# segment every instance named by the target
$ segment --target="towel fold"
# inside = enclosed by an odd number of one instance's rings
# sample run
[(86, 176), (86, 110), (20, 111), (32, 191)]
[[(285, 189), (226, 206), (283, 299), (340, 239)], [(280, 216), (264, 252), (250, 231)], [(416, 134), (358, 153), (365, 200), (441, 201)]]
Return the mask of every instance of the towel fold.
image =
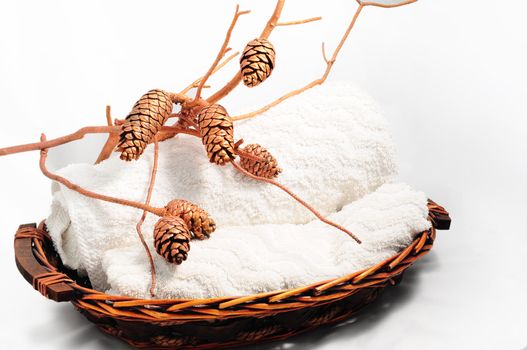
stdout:
[[(370, 267), (388, 258), (410, 244), (416, 233), (426, 230), (430, 227), (425, 195), (404, 184), (389, 184), (353, 203), (345, 206), (340, 212), (328, 216), (359, 234), (363, 242), (360, 246), (344, 233), (317, 221), (302, 225), (284, 224), (245, 225), (220, 227), (210, 240), (192, 242), (188, 260), (180, 266), (167, 263), (156, 254), (157, 280), (156, 298), (209, 298), (227, 296), (243, 296), (275, 290), (290, 289), (341, 276)], [(150, 267), (144, 251), (139, 244), (128, 247), (109, 250), (104, 254), (102, 266), (111, 287), (107, 292), (114, 295), (125, 295), (140, 298), (150, 298)], [(152, 247), (152, 238), (148, 242)]]
[[(336, 212), (346, 205), (375, 190), (383, 184), (392, 181), (396, 174), (393, 143), (387, 129), (387, 124), (371, 98), (349, 83), (328, 83), (289, 100), (258, 117), (235, 125), (235, 139), (243, 138), (246, 143), (258, 143), (267, 148), (277, 159), (283, 171), (278, 180), (313, 205), (324, 215)], [(186, 135), (182, 135), (161, 143), (158, 175), (152, 201), (153, 206), (163, 207), (172, 199), (181, 198), (192, 201), (207, 210), (216, 221), (220, 230), (210, 240), (211, 245), (234, 225), (233, 232), (252, 225), (283, 225), (297, 231), (314, 218), (312, 214), (277, 188), (242, 176), (229, 165), (222, 167), (209, 163), (203, 146), (199, 140)], [(142, 212), (134, 209), (87, 198), (54, 183), (52, 209), (47, 224), (58, 252), (66, 265), (88, 275), (95, 289), (104, 290), (112, 288), (102, 264), (103, 257), (111, 249), (140, 247), (135, 228)], [(128, 163), (121, 161), (116, 154), (100, 165), (76, 164), (61, 169), (59, 173), (79, 185), (96, 192), (137, 201), (145, 200), (153, 158), (153, 147), (149, 147), (139, 160)], [(142, 230), (150, 240), (153, 225), (157, 219), (154, 215), (149, 215)], [(244, 243), (241, 235), (239, 249), (251, 249)], [(282, 245), (278, 240), (272, 244)], [(280, 226), (269, 226), (274, 230)]]

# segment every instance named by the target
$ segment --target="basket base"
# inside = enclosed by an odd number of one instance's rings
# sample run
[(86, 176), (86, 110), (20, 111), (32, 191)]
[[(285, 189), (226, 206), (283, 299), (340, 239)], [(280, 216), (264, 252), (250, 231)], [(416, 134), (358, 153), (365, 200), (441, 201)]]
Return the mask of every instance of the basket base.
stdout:
[[(261, 318), (241, 319), (219, 319), (209, 322), (199, 322), (191, 324), (180, 324), (162, 321), (157, 323), (135, 321), (117, 321), (113, 318), (103, 317), (81, 308), (76, 308), (103, 332), (118, 338), (136, 348), (143, 349), (213, 349), (230, 348), (284, 340), (294, 336), (302, 334), (323, 326), (335, 325), (355, 316), (362, 310), (373, 302), (381, 295), (385, 288), (374, 287), (359, 290), (357, 293), (340, 300), (316, 307), (281, 313)], [(402, 274), (393, 279), (393, 285), (398, 284), (402, 278)]]
[(419, 234), (410, 245), (397, 254), (374, 266), (342, 277), (287, 291), (277, 291), (242, 297), (228, 297), (215, 299), (165, 300), (140, 300), (128, 297), (108, 295), (91, 289), (89, 282), (63, 266), (43, 223), (38, 228), (33, 225), (22, 225), (15, 236), (15, 257), (19, 270), (26, 280), (45, 297), (58, 301), (70, 301), (79, 311), (104, 332), (121, 339), (136, 348), (149, 349), (210, 349), (227, 348), (286, 339), (292, 336), (309, 331), (321, 326), (339, 323), (351, 317), (378, 298), (382, 290), (399, 283), (404, 273), (411, 265), (429, 252), (436, 237), (436, 228), (449, 228), (450, 220), (448, 211), (429, 200), (429, 219), (432, 223), (432, 228)]

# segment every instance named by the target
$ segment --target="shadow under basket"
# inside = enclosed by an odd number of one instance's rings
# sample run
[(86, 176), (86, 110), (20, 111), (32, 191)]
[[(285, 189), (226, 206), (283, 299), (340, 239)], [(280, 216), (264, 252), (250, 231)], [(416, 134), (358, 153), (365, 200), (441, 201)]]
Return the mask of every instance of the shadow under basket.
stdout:
[(399, 283), (406, 269), (431, 250), (436, 236), (436, 229), (450, 229), (450, 218), (448, 212), (432, 201), (428, 201), (429, 217), (433, 228), (419, 234), (411, 244), (399, 253), (370, 268), (341, 277), (289, 290), (276, 291), (241, 297), (229, 297), (206, 299), (145, 300), (106, 294), (92, 289), (89, 280), (78, 277), (76, 273), (65, 268), (54, 248), (44, 223), (37, 228), (36, 224), (21, 225), (16, 233), (14, 246), (17, 267), (26, 280), (44, 296), (58, 302), (70, 302), (87, 318), (105, 332), (121, 339), (135, 347), (149, 349), (209, 349), (226, 348), (284, 339), (316, 328), (323, 325), (336, 324), (353, 316), (364, 307), (374, 301), (385, 288)]

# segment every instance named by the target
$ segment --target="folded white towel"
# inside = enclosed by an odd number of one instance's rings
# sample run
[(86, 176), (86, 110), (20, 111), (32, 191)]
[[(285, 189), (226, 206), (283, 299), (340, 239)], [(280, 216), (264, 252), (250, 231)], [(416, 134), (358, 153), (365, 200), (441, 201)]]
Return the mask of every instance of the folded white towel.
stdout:
[[(156, 298), (205, 298), (225, 296), (241, 296), (275, 290), (289, 289), (345, 275), (374, 265), (393, 255), (409, 244), (417, 232), (422, 232), (430, 227), (427, 216), (426, 196), (403, 184), (383, 185), (375, 192), (343, 208), (340, 212), (332, 214), (330, 218), (344, 225), (360, 235), (363, 244), (359, 245), (344, 233), (317, 221), (302, 225), (285, 224), (275, 225), (252, 225), (220, 227), (209, 240), (192, 242), (188, 260), (179, 266), (167, 263), (159, 256), (155, 257), (158, 282)], [(126, 248), (115, 248), (104, 253), (103, 268), (107, 275), (111, 294), (148, 298), (151, 278), (149, 263), (141, 246), (137, 244)]]
[[(259, 143), (270, 150), (284, 170), (278, 180), (326, 215), (361, 197), (394, 178), (396, 171), (393, 144), (385, 121), (379, 113), (372, 99), (356, 88), (346, 83), (330, 83), (289, 100), (256, 118), (235, 125), (235, 138), (245, 138), (246, 143)], [(313, 220), (312, 214), (274, 186), (249, 179), (236, 172), (230, 165), (222, 167), (209, 163), (203, 146), (198, 139), (183, 135), (161, 143), (158, 177), (152, 200), (153, 205), (161, 207), (176, 198), (185, 198), (205, 208), (216, 221), (220, 229), (232, 225), (281, 224), (302, 224)], [(106, 251), (119, 247), (140, 247), (134, 227), (141, 214), (138, 210), (87, 198), (54, 183), (54, 201), (47, 223), (58, 252), (66, 265), (88, 275), (94, 287), (101, 290), (109, 288), (106, 273), (102, 268), (101, 259)], [(144, 201), (153, 159), (153, 147), (149, 147), (139, 161), (128, 163), (121, 161), (116, 153), (107, 161), (96, 166), (88, 164), (74, 164), (58, 172), (77, 184), (97, 192), (138, 201)], [(150, 214), (144, 226), (145, 235), (150, 236), (156, 218)]]

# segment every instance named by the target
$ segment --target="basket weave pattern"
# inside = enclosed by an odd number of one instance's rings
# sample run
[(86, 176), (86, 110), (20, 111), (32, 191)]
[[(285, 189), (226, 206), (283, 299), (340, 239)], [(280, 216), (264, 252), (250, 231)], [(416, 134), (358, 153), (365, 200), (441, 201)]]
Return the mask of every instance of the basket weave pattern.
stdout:
[(276, 291), (248, 296), (198, 299), (145, 300), (119, 296), (113, 296), (91, 289), (88, 281), (77, 278), (74, 272), (65, 269), (55, 251), (43, 222), (37, 228), (34, 224), (21, 226), (15, 237), (15, 253), (18, 267), (23, 276), (43, 295), (56, 301), (70, 301), (83, 314), (103, 331), (121, 339), (138, 348), (159, 349), (177, 348), (182, 349), (208, 349), (225, 348), (283, 339), (324, 325), (337, 323), (350, 317), (377, 298), (385, 287), (397, 284), (408, 267), (431, 250), (436, 236), (436, 229), (448, 229), (450, 224), (448, 211), (429, 200), (429, 220), (434, 224), (430, 230), (420, 233), (410, 245), (399, 253), (370, 268), (341, 277), (290, 290)]

